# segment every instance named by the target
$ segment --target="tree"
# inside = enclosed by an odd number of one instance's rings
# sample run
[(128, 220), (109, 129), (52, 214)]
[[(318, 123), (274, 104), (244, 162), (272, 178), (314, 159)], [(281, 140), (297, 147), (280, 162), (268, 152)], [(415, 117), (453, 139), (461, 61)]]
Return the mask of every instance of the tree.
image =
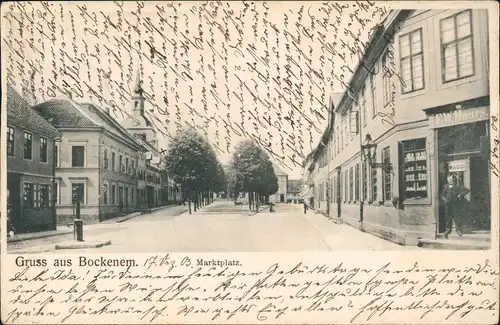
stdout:
[(212, 191), (224, 186), (224, 177), (219, 173), (221, 168), (214, 149), (205, 138), (192, 129), (183, 129), (173, 139), (170, 144), (166, 153), (165, 161), (167, 170), (174, 181), (182, 186), (184, 197), (188, 202), (189, 210), (191, 214), (191, 202), (194, 202), (194, 208), (195, 210), (205, 203)]
[(258, 209), (260, 200), (264, 195), (267, 201), (269, 195), (276, 193), (278, 189), (277, 179), (272, 164), (268, 155), (264, 150), (251, 140), (243, 140), (237, 147), (233, 155), (230, 167), (229, 183), (234, 193), (238, 193), (244, 191), (249, 193), (249, 209)]

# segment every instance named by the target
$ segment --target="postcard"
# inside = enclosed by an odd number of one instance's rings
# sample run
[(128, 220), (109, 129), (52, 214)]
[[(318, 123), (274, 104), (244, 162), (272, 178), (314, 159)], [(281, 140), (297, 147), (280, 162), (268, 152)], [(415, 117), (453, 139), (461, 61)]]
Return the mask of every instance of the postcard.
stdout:
[(496, 324), (499, 319), (499, 191), (500, 187), (499, 56), (499, 9), (495, 2), (363, 1), (143, 1), (2, 2), (0, 192), (1, 232), (1, 322), (7, 324)]

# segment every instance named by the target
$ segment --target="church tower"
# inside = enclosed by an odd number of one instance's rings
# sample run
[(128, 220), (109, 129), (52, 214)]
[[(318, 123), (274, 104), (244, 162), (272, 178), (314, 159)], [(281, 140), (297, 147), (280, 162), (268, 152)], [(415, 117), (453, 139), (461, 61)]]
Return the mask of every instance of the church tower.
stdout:
[(127, 117), (123, 124), (126, 129), (132, 134), (136, 134), (143, 138), (143, 140), (147, 142), (156, 148), (158, 145), (156, 137), (156, 132), (152, 126), (146, 115), (145, 110), (145, 105), (146, 99), (144, 95), (144, 91), (141, 84), (140, 72), (138, 68), (132, 94), (131, 101), (132, 109), (131, 116)]

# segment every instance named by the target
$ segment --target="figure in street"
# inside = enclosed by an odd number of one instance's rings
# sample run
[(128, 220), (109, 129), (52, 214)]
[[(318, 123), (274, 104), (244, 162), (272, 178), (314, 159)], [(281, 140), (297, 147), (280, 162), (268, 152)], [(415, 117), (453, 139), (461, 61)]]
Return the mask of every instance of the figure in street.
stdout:
[(454, 221), (457, 234), (461, 237), (463, 230), (463, 220), (466, 213), (466, 205), (467, 201), (465, 197), (469, 192), (470, 190), (463, 186), (457, 183), (456, 175), (450, 174), (447, 177), (448, 184), (446, 184), (441, 194), (441, 197), (445, 205), (445, 238), (447, 239), (452, 230), (453, 223)]
[(308, 201), (304, 200), (303, 205), (304, 210), (304, 214), (308, 213), (307, 212), (307, 207), (308, 209), (307, 202)]

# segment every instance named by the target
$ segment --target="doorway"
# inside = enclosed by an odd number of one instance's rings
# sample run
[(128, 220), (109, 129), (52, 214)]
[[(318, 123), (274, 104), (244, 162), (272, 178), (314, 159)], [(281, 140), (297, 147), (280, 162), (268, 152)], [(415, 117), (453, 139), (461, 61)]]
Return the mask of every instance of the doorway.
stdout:
[(122, 188), (120, 185), (118, 194), (119, 202), (119, 212), (122, 212), (123, 210), (123, 186)]
[(280, 203), (284, 203), (285, 201), (285, 195), (284, 194), (280, 194)]
[(444, 203), (441, 199), (441, 194), (446, 183), (448, 174), (452, 174), (457, 178), (457, 183), (469, 189), (469, 194), (465, 197), (467, 201), (464, 219), (464, 233), (470, 233), (489, 232), (491, 228), (491, 193), (489, 168), (490, 148), (484, 145), (484, 139), (488, 139), (488, 129), (489, 125), (485, 122), (473, 123), (443, 128), (438, 130), (438, 169), (439, 173), (438, 186), (439, 209), (438, 216), (438, 233), (444, 233), (445, 224)]

